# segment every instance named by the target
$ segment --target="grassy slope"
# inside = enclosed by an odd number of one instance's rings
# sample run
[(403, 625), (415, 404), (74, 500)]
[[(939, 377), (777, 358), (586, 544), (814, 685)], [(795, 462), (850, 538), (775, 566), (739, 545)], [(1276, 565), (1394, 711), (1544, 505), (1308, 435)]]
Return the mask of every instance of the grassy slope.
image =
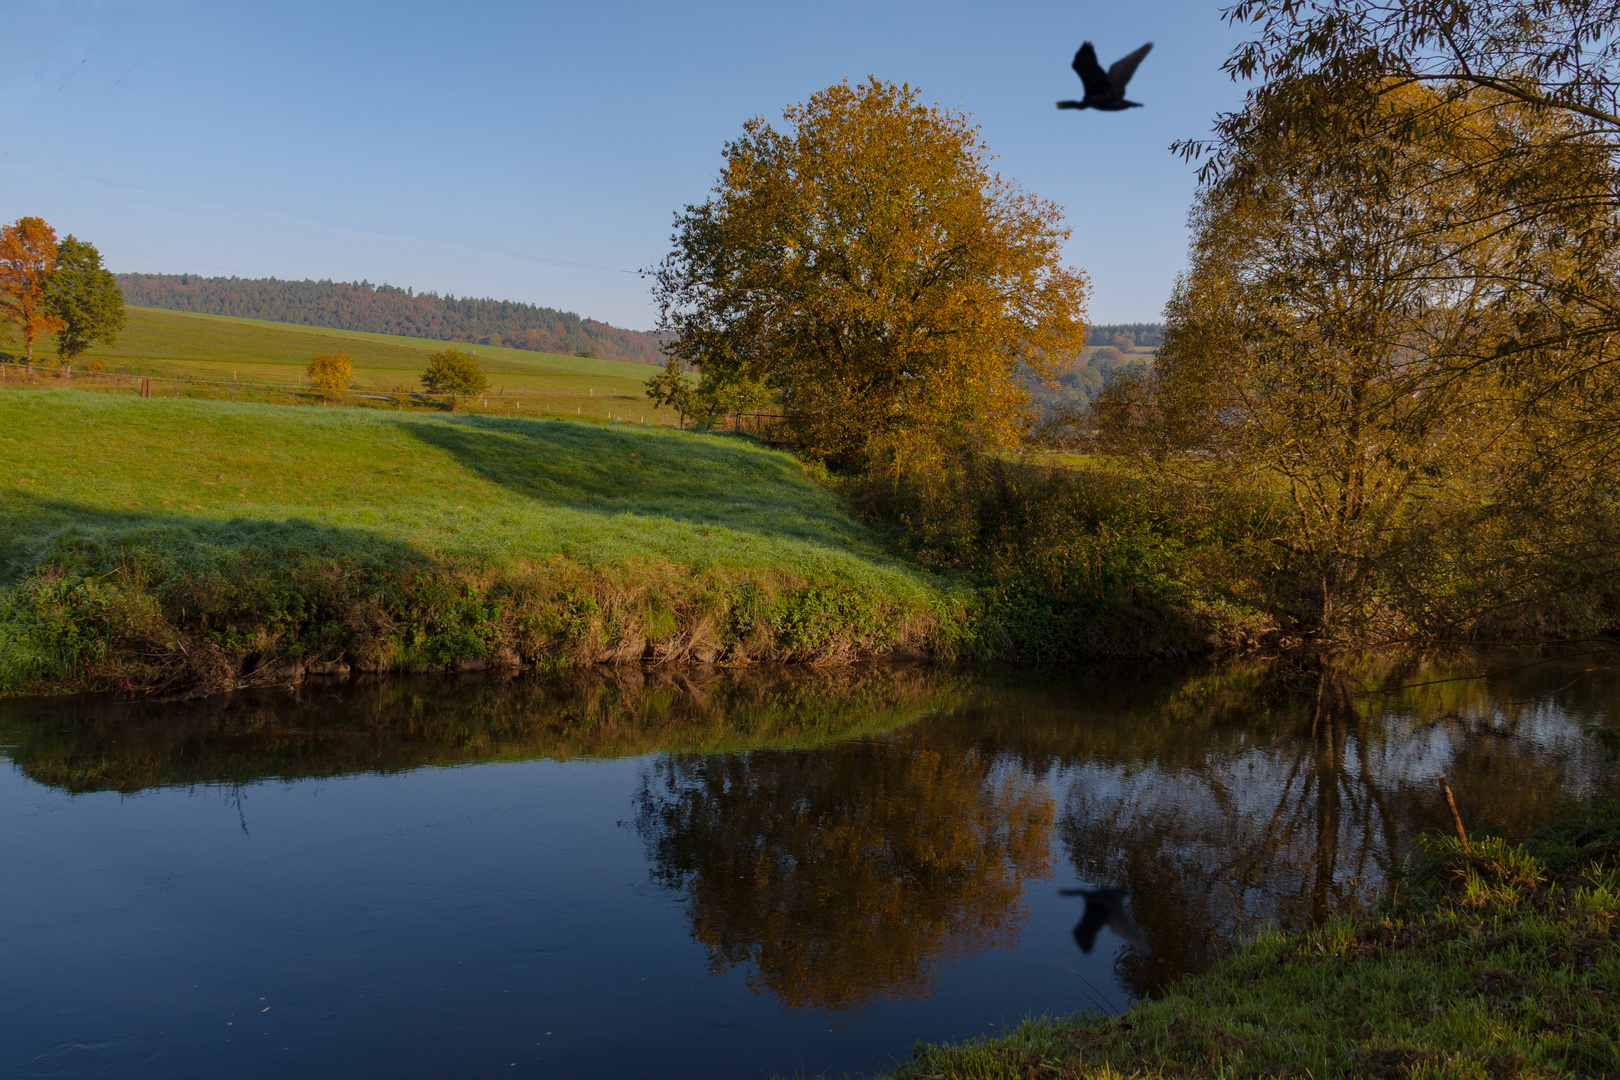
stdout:
[[(0, 586), (16, 590), (96, 575), (153, 598), (168, 627), (143, 631), (144, 646), (183, 655), (191, 642), (215, 643), (229, 653), (344, 654), (377, 647), (383, 667), (490, 657), (511, 653), (536, 663), (559, 651), (639, 653), (638, 640), (679, 642), (706, 633), (721, 648), (751, 640), (751, 655), (814, 652), (816, 635), (828, 631), (827, 647), (866, 652), (907, 641), (907, 626), (929, 624), (944, 595), (937, 580), (893, 561), (791, 457), (735, 439), (632, 426), (153, 399), (59, 391), (0, 390), (0, 454), (15, 465), (0, 484)], [(248, 578), (264, 585), (321, 573), (322, 564), (357, 578), (305, 583), (325, 599), (240, 595)], [(318, 632), (311, 620), (342, 623), (361, 598), (356, 588), (389, 608), (371, 630)], [(461, 574), (433, 614), (420, 614), (419, 578)], [(826, 612), (770, 613), (783, 596), (818, 588)], [(554, 625), (541, 615), (571, 590), (588, 626)], [(522, 602), (505, 597), (520, 579), (551, 598), (531, 597), (529, 631), (510, 624)], [(30, 660), (14, 631), (10, 680), (23, 668), (51, 678), (46, 660)], [(898, 633), (867, 625), (859, 647), (829, 628), (890, 621)], [(485, 614), (450, 617), (445, 608), (483, 603)], [(50, 603), (33, 601), (34, 621), (50, 623)], [(458, 619), (483, 626), (477, 633), (443, 629)], [(426, 652), (404, 640), (412, 635), (440, 641)]]
[[(647, 417), (648, 422), (666, 422), (674, 415), (649, 407), (643, 386), (655, 369), (645, 365), (486, 346), (457, 345), (439, 341), (153, 309), (128, 308), (128, 324), (113, 346), (95, 345), (76, 364), (82, 370), (99, 361), (109, 372), (234, 382), (247, 394), (254, 387), (296, 387), (310, 358), (317, 353), (345, 350), (356, 360), (351, 386), (358, 391), (389, 391), (401, 387), (417, 388), (429, 354), (448, 347), (475, 350), (495, 392), (525, 395), (524, 409), (554, 414)], [(54, 357), (41, 350), (40, 359), (54, 362)]]
[(1184, 1077), (1487, 1077), (1620, 1076), (1620, 804), (1610, 803), (1550, 828), (1525, 845), (1478, 837), (1466, 853), (1456, 839), (1432, 840), (1429, 857), (1413, 869), (1412, 886), (1393, 908), (1373, 918), (1336, 923), (1298, 936), (1268, 935), (1202, 976), (1187, 979), (1164, 997), (1138, 1005), (1120, 1018), (1031, 1019), (1009, 1036), (949, 1046), (921, 1046), (895, 1080)]

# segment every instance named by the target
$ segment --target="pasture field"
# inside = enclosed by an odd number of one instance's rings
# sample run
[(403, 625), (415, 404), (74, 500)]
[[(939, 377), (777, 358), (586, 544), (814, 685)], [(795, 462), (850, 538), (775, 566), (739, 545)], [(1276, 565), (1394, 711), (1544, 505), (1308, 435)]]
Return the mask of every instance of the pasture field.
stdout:
[[(314, 354), (347, 351), (356, 361), (350, 387), (358, 395), (416, 391), (429, 354), (449, 347), (475, 352), (491, 383), (487, 396), (458, 403), (458, 410), (509, 415), (567, 415), (665, 425), (676, 422), (674, 412), (653, 407), (644, 394), (644, 383), (658, 369), (632, 363), (219, 316), (128, 307), (126, 327), (113, 346), (95, 345), (75, 362), (71, 384), (81, 389), (134, 393), (137, 377), (153, 377), (156, 395), (287, 403), (302, 384), (304, 368)], [(33, 376), (22, 380), (15, 342), (8, 353), (0, 351), (0, 381), (58, 385), (56, 358), (47, 348), (37, 348)], [(130, 378), (98, 377), (91, 369), (98, 363), (106, 373)], [(298, 400), (308, 404), (319, 399), (308, 393)]]
[[(941, 579), (899, 562), (790, 456), (739, 438), (632, 425), (166, 399), (52, 390), (0, 389), (0, 450), (13, 465), (0, 484), (0, 686), (230, 681), (271, 664), (350, 663), (378, 671), (494, 664), (529, 666), (651, 657), (829, 659), (935, 646), (957, 600)], [(213, 654), (213, 677), (196, 667), (201, 653)]]

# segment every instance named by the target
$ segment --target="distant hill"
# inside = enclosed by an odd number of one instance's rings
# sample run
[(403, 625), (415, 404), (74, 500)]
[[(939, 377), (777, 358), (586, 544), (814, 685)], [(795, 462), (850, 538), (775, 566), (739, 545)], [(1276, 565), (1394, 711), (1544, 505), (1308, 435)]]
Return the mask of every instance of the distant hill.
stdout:
[(1093, 402), (1116, 374), (1129, 365), (1147, 363), (1152, 357), (1146, 354), (1128, 354), (1111, 344), (1087, 349), (1056, 372), (1057, 386), (1050, 386), (1027, 374), (1023, 377), (1024, 384), (1044, 416), (1057, 408), (1072, 410), (1086, 406)]
[[(1088, 329), (1086, 344), (1094, 346), (1112, 346), (1127, 347), (1131, 345), (1138, 347), (1157, 348), (1162, 342), (1165, 326), (1157, 323), (1134, 323), (1130, 324), (1110, 324), (1093, 326)], [(1122, 342), (1115, 338), (1125, 338), (1129, 340)]]
[(116, 276), (128, 305), (483, 345), (497, 345), (562, 354), (588, 353), (602, 359), (657, 365), (664, 364), (659, 335), (623, 329), (571, 313), (524, 303), (443, 295), (366, 282), (292, 281), (161, 274), (121, 274)]

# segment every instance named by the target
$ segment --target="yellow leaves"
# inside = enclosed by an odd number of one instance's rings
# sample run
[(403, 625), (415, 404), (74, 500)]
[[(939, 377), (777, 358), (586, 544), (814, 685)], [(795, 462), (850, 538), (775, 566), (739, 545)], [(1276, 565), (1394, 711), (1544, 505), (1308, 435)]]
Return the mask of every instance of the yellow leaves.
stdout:
[(332, 391), (347, 390), (353, 367), (353, 358), (343, 350), (332, 354), (316, 354), (306, 368), (306, 375), (312, 387)]
[(784, 111), (789, 130), (781, 134), (757, 117), (725, 151), (726, 167), (710, 201), (679, 219), (675, 249), (659, 270), (658, 293), (666, 327), (680, 333), (674, 354), (708, 372), (733, 370), (776, 388), (804, 450), (844, 462), (856, 458), (870, 435), (905, 427), (958, 437), (972, 431), (998, 444), (1022, 427), (1026, 400), (1012, 377), (1023, 361), (1040, 368), (1082, 347), (1085, 275), (1061, 264), (1061, 244), (1068, 236), (1059, 208), (1028, 195), (989, 171), (990, 152), (965, 116), (918, 103), (915, 89), (873, 79), (857, 86), (839, 83)]

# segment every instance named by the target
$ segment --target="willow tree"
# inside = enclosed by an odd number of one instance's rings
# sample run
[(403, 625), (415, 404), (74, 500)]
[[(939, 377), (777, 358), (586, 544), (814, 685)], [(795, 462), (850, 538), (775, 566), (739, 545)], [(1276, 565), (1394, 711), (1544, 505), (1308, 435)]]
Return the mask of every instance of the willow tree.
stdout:
[[(1187, 156), (1204, 156), (1204, 179), (1232, 190), (1263, 186), (1284, 161), (1290, 140), (1314, 146), (1304, 179), (1348, 190), (1372, 214), (1400, 204), (1410, 189), (1401, 162), (1474, 141), (1480, 108), (1499, 116), (1491, 145), (1450, 157), (1445, 181), (1469, 194), (1450, 208), (1450, 222), (1463, 227), (1485, 223), (1520, 242), (1485, 266), (1501, 321), (1456, 355), (1452, 368), (1474, 375), (1491, 373), (1514, 402), (1513, 430), (1524, 452), (1495, 497), (1531, 520), (1562, 519), (1566, 532), (1553, 545), (1574, 575), (1588, 574), (1593, 558), (1613, 559), (1618, 545), (1583, 527), (1613, 514), (1600, 497), (1620, 485), (1620, 169), (1620, 0), (1288, 0), (1242, 0), (1226, 11), (1228, 20), (1254, 35), (1234, 50), (1225, 67), (1236, 78), (1258, 78), (1242, 109), (1218, 117), (1213, 140), (1182, 144)], [(1418, 239), (1432, 224), (1419, 218), (1411, 227)]]
[(1030, 195), (992, 170), (990, 151), (966, 116), (920, 103), (916, 89), (872, 79), (857, 86), (837, 84), (784, 111), (784, 132), (756, 117), (723, 149), (724, 167), (709, 199), (676, 215), (673, 249), (654, 273), (663, 329), (675, 335), (669, 354), (699, 370), (705, 383), (753, 379), (775, 390), (802, 449), (839, 465), (857, 463), (870, 436), (905, 430), (944, 440), (972, 436), (991, 446), (1008, 444), (1027, 424), (1028, 396), (1017, 378), (1022, 364), (1049, 378), (1055, 359), (1078, 353), (1083, 343), (1087, 278), (1061, 261), (1061, 246), (1069, 235), (1058, 206)]
[[(1418, 138), (1397, 139), (1377, 122), (1352, 146), (1286, 126), (1251, 142), (1205, 185), (1193, 215), (1193, 258), (1167, 309), (1168, 332), (1151, 375), (1115, 387), (1107, 404), (1122, 436), (1166, 462), (1192, 463), (1202, 475), (1280, 495), (1270, 534), (1282, 567), (1273, 596), (1304, 626), (1330, 639), (1399, 635), (1478, 621), (1483, 607), (1500, 601), (1476, 588), (1488, 547), (1497, 577), (1514, 569), (1512, 545), (1500, 546), (1508, 526), (1537, 533), (1534, 547), (1544, 551), (1548, 533), (1507, 496), (1548, 460), (1539, 448), (1552, 430), (1542, 389), (1518, 376), (1520, 338), (1538, 319), (1581, 317), (1568, 297), (1524, 296), (1528, 278), (1573, 280), (1617, 249), (1602, 195), (1613, 179), (1606, 155), (1578, 137), (1559, 141), (1574, 128), (1563, 119), (1491, 90), (1455, 95), (1408, 84), (1382, 93), (1385, 111), (1419, 127)], [(1510, 199), (1481, 162), (1510, 162), (1517, 179)]]

